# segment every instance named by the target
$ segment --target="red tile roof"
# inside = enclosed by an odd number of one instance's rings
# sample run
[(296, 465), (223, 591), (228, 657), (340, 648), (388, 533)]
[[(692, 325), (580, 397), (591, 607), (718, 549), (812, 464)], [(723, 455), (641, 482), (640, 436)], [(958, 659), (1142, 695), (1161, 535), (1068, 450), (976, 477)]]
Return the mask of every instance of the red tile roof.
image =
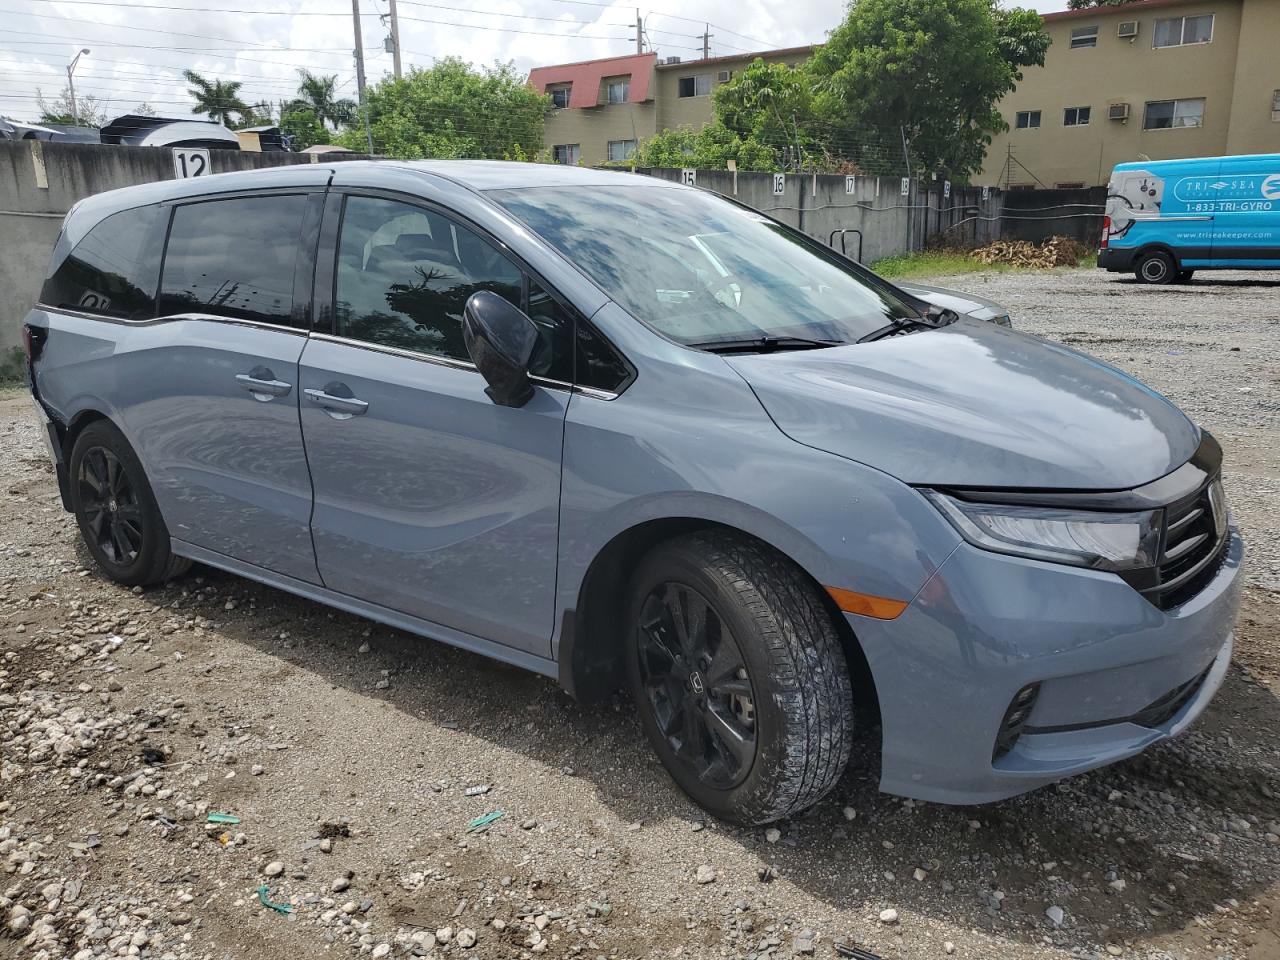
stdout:
[(1126, 16), (1139, 13), (1148, 9), (1182, 5), (1193, 0), (1133, 0), (1133, 2), (1049, 13), (1043, 15), (1042, 19), (1049, 22), (1068, 19), (1097, 17), (1103, 15)]
[(601, 81), (608, 77), (630, 76), (629, 102), (636, 103), (650, 99), (649, 89), (657, 54), (645, 53), (536, 68), (530, 71), (529, 84), (540, 92), (546, 92), (548, 86), (572, 83), (569, 104), (571, 108), (595, 107), (599, 102)]

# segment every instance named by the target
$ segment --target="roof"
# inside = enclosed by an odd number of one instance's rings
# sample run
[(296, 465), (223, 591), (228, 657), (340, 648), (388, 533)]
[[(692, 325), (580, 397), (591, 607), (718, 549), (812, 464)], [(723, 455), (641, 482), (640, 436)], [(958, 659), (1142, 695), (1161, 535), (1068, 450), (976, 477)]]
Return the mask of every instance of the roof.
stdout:
[(775, 49), (706, 58), (690, 59), (671, 64), (660, 63), (656, 66), (661, 70), (678, 70), (693, 67), (731, 62), (752, 61), (757, 58), (783, 59), (798, 55), (809, 56), (822, 45), (812, 44), (796, 47)]
[(530, 73), (528, 82), (539, 92), (545, 93), (549, 85), (572, 84), (569, 107), (574, 108), (595, 107), (599, 102), (600, 84), (607, 77), (630, 75), (628, 102), (639, 103), (649, 99), (649, 89), (656, 53), (644, 53), (535, 68)]
[(1137, 14), (1149, 9), (1156, 9), (1165, 7), (1180, 6), (1197, 0), (1132, 0), (1132, 2), (1048, 13), (1043, 15), (1042, 19), (1047, 22), (1062, 20), (1096, 18), (1100, 16), (1119, 16), (1133, 20)]
[(343, 170), (351, 170), (361, 163), (376, 164), (389, 163), (399, 167), (448, 179), (474, 190), (481, 191), (522, 188), (527, 187), (633, 185), (653, 186), (658, 185), (677, 186), (668, 182), (623, 171), (602, 170), (559, 164), (532, 163), (486, 160), (423, 160), (419, 161), (348, 161), (343, 163)]

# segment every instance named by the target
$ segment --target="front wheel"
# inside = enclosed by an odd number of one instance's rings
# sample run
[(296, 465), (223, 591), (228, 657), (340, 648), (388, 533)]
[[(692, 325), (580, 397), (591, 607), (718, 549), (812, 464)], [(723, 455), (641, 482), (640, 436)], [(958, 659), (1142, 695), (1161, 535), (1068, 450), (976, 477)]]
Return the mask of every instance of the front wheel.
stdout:
[(853, 734), (853, 705), (850, 677), (836, 627), (812, 583), (787, 559), (746, 537), (717, 533), (700, 533), (659, 545), (644, 559), (631, 582), (629, 680), (647, 734), (672, 778), (700, 805), (724, 820), (750, 825), (767, 823), (809, 808), (833, 788), (849, 760)]
[(1167, 252), (1156, 250), (1142, 255), (1135, 266), (1135, 276), (1141, 282), (1151, 284), (1167, 284), (1172, 283), (1177, 275), (1177, 269), (1173, 259)]
[(147, 585), (170, 579), (188, 569), (191, 561), (171, 554), (170, 539), (141, 464), (123, 435), (107, 421), (101, 420), (89, 424), (76, 438), (69, 462), (71, 502), (82, 537), (95, 562), (112, 580), (127, 586)]

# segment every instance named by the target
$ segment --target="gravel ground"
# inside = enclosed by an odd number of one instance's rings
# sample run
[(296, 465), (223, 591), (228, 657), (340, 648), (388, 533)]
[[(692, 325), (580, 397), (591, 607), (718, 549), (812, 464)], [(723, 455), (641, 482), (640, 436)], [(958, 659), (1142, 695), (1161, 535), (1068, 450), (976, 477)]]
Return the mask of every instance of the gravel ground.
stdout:
[[(1079, 347), (1138, 375), (1215, 432), (1227, 450), (1227, 486), (1251, 553), (1235, 664), (1221, 694), (1192, 732), (1137, 759), (1014, 800), (975, 809), (914, 803), (877, 794), (867, 745), (834, 795), (808, 815), (767, 830), (741, 830), (707, 820), (665, 778), (625, 700), (581, 708), (547, 681), (205, 568), (147, 593), (114, 587), (92, 570), (58, 498), (25, 394), (0, 396), (0, 464), (8, 483), (0, 503), (0, 865), (0, 955), (32, 957), (301, 958), (341, 955), (471, 957), (832, 957), (838, 940), (890, 957), (1280, 958), (1280, 765), (1277, 754), (1280, 598), (1280, 406), (1280, 284), (1248, 275), (1218, 274), (1184, 289), (1152, 290), (1087, 270), (950, 279), (1008, 303), (1019, 327)], [(500, 809), (503, 817), (469, 832), (472, 820)], [(208, 824), (210, 813), (233, 815), (239, 822)]]

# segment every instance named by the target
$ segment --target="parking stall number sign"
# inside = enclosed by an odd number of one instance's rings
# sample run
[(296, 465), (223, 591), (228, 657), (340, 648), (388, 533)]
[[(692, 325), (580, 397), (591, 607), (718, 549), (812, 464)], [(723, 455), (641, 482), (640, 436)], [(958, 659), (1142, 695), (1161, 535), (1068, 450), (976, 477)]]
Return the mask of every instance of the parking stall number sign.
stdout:
[(773, 195), (778, 196), (783, 195), (785, 188), (785, 175), (780, 173), (775, 173), (773, 176)]
[(690, 186), (696, 186), (696, 169), (692, 168), (683, 168), (681, 172), (681, 180), (682, 184)]
[(210, 173), (210, 156), (208, 148), (173, 148), (175, 176), (180, 179), (192, 178), (206, 175)]
[(845, 176), (845, 191), (847, 195), (855, 193), (856, 183), (856, 176)]

